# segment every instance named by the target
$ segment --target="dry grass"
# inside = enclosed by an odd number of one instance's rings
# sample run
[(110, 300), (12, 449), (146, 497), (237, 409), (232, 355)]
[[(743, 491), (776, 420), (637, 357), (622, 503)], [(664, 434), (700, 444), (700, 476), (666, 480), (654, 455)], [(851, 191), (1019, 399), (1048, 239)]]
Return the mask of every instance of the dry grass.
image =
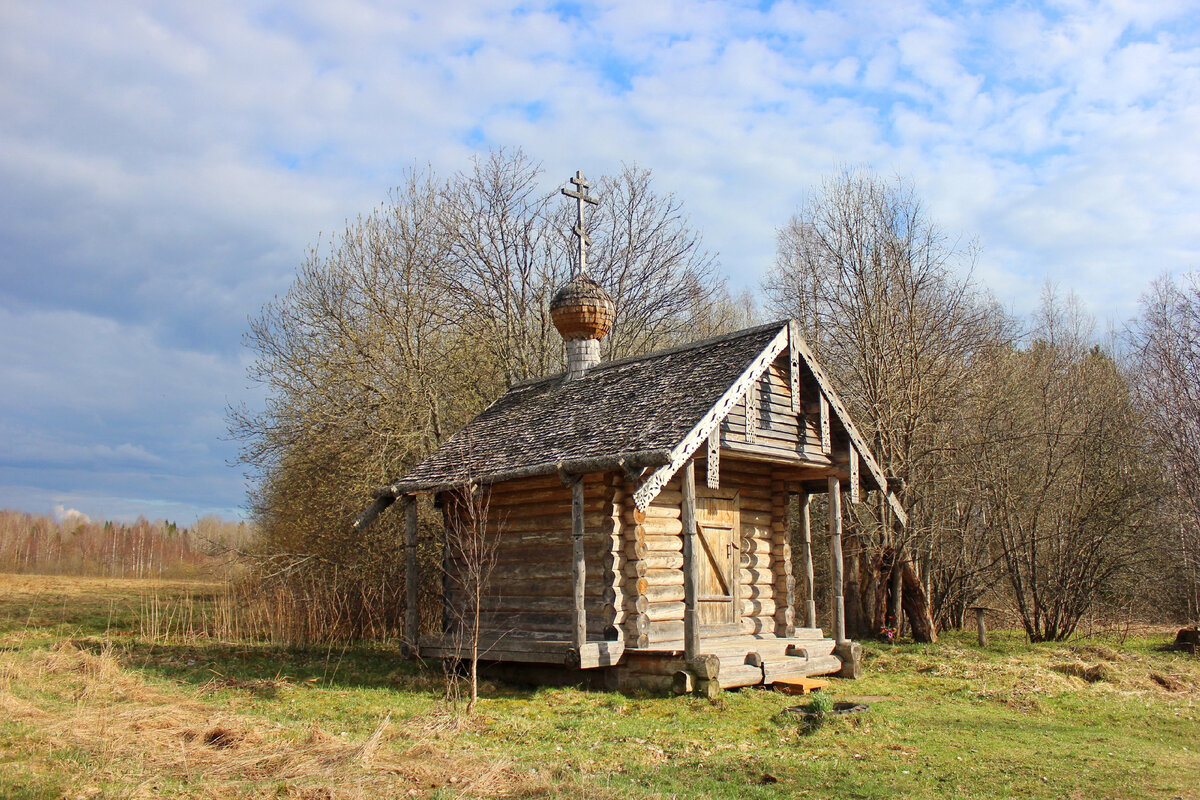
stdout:
[(262, 722), (147, 683), (140, 675), (122, 668), (118, 656), (109, 648), (96, 651), (65, 642), (51, 648), (0, 655), (0, 712), (9, 723), (26, 729), (24, 760), (36, 772), (39, 762), (55, 762), (60, 771), (64, 753), (82, 766), (73, 775), (79, 796), (161, 797), (219, 797), (361, 798), (425, 796), (451, 787), (453, 796), (474, 797), (532, 796), (538, 788), (497, 760), (481, 761), (460, 753), (451, 758), (437, 747), (440, 732), (459, 734), (454, 718), (431, 718), (398, 731), (386, 712), (365, 739), (356, 742), (327, 732), (316, 721), (293, 727)]

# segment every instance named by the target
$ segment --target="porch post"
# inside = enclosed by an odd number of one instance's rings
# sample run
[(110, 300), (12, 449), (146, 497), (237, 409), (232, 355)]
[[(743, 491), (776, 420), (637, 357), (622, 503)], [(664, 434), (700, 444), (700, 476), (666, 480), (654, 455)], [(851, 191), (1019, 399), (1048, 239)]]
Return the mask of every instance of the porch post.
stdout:
[(835, 643), (840, 645), (848, 641), (845, 634), (845, 615), (843, 589), (842, 517), (841, 512), (841, 499), (840, 478), (830, 475), (828, 482), (829, 531), (832, 568), (832, 584), (834, 599), (834, 621)]
[(699, 632), (697, 614), (697, 598), (698, 578), (696, 558), (696, 543), (697, 529), (695, 512), (696, 498), (694, 463), (690, 458), (681, 470), (682, 496), (681, 516), (683, 540), (684, 598), (684, 643), (685, 659), (690, 662), (696, 659), (699, 652)]
[(574, 600), (572, 634), (572, 646), (577, 652), (586, 641), (585, 584), (586, 573), (584, 555), (584, 487), (582, 476), (577, 476), (572, 484), (572, 556)]
[(799, 497), (800, 527), (803, 549), (803, 562), (806, 585), (806, 628), (817, 628), (816, 615), (816, 607), (814, 593), (814, 569), (811, 545), (811, 495), (803, 492)]
[(406, 598), (404, 633), (410, 655), (416, 656), (419, 651), (419, 642), (418, 576), (417, 563), (417, 514), (416, 499), (414, 495), (404, 495), (403, 500), (405, 519), (405, 542), (406, 564), (405, 578)]

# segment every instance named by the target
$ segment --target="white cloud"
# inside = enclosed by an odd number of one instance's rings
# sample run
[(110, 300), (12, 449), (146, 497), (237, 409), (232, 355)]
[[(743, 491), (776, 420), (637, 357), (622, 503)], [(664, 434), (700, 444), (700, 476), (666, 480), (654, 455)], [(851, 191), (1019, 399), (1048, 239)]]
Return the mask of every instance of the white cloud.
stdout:
[[(25, 471), (0, 478), (29, 485), (39, 453), (59, 452), (54, 481), (86, 462), (144, 487), (130, 492), (95, 489), (106, 497), (150, 496), (154, 480), (203, 485), (213, 504), (232, 507), (240, 480), (228, 477), (229, 445), (218, 443), (223, 404), (246, 397), (238, 339), (246, 318), (286, 285), (307, 244), (380, 201), (407, 165), (429, 163), (444, 173), (465, 167), (470, 153), (492, 145), (518, 145), (545, 162), (548, 184), (580, 167), (592, 175), (629, 160), (654, 169), (659, 189), (678, 194), (737, 286), (753, 286), (774, 255), (774, 232), (820, 175), (848, 163), (910, 174), (947, 232), (978, 235), (984, 251), (977, 274), (1018, 310), (1032, 306), (1045, 276), (1078, 290), (1098, 316), (1128, 316), (1149, 275), (1200, 265), (1200, 40), (1194, 2), (1061, 2), (1045, 7), (861, 2), (818, 8), (802, 2), (776, 2), (764, 11), (748, 3), (612, 0), (565, 13), (552, 3), (352, 3), (83, 5), (66, 15), (52, 4), (11, 1), (0, 8), (0, 326), (0, 425), (23, 432)], [(185, 452), (198, 468), (184, 480), (174, 466)]]

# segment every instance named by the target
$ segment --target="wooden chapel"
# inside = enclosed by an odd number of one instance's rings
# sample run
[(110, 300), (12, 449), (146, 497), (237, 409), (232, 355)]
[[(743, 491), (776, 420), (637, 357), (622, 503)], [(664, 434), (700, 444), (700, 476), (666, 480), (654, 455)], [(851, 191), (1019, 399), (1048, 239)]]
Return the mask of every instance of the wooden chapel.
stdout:
[[(466, 599), (446, 580), (442, 634), (421, 638), (417, 629), (416, 494), (433, 494), (449, 525), (464, 498), (481, 497), (494, 566), (481, 593), (479, 656), (482, 661), (559, 666), (574, 678), (615, 688), (664, 688), (701, 679), (725, 688), (770, 684), (782, 679), (829, 674), (858, 677), (861, 647), (846, 638), (842, 592), (842, 502), (858, 503), (864, 492), (879, 491), (900, 525), (907, 517), (879, 465), (792, 320), (782, 321), (635, 357), (601, 363), (600, 342), (612, 325), (616, 309), (609, 295), (586, 272), (586, 239), (581, 222), (588, 186), (579, 172), (568, 194), (578, 200), (579, 271), (552, 299), (551, 317), (566, 343), (567, 371), (516, 384), (405, 476), (378, 491), (355, 525), (364, 525), (398, 499), (406, 513), (408, 605), (405, 636), (420, 656), (465, 656), (463, 641), (452, 629)], [(827, 492), (833, 630), (828, 637), (818, 626), (814, 593), (809, 498)], [(789, 508), (799, 516), (796, 542), (789, 535)], [(444, 566), (450, 576), (463, 567), (448, 558)]]

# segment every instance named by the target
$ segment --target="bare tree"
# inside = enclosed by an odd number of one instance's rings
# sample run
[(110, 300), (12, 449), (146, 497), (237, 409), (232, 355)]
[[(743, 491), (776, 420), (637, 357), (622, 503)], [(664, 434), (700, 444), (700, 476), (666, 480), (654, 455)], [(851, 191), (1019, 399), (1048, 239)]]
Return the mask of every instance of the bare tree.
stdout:
[[(245, 343), (256, 354), (248, 376), (268, 391), (264, 409), (231, 409), (230, 426), (255, 485), (251, 499), (265, 549), (310, 554), (373, 587), (387, 587), (388, 612), (402, 618), (399, 524), (390, 515), (364, 532), (348, 525), (371, 490), (403, 474), (517, 379), (556, 373), (563, 363), (563, 345), (549, 318), (549, 299), (570, 273), (569, 224), (561, 224), (563, 198), (542, 183), (540, 167), (519, 151), (498, 151), (475, 160), (469, 169), (444, 181), (428, 171), (413, 171), (381, 207), (347, 224), (343, 232), (309, 254), (287, 294), (269, 303), (251, 323)], [(590, 222), (594, 241), (604, 244), (591, 272), (608, 287), (625, 319), (610, 357), (673, 343), (699, 319), (718, 329), (737, 320), (713, 263), (673, 197), (656, 195), (647, 171), (627, 168), (613, 178), (598, 178), (605, 211)], [(714, 319), (704, 319), (713, 306), (721, 310)]]
[(957, 452), (957, 466), (964, 486), (979, 499), (981, 515), (995, 535), (993, 545), (1002, 560), (1013, 603), (1031, 641), (1060, 640), (1071, 637), (1085, 613), (1131, 588), (1129, 581), (1153, 549), (1161, 528), (1155, 510), (1160, 499), (1155, 466), (1145, 458), (1145, 438), (1127, 381), (1111, 357), (1091, 342), (1092, 323), (1072, 297), (1064, 305), (1049, 288), (1044, 296), (1033, 341), (1026, 349), (1005, 351), (988, 363), (963, 415), (966, 435)]
[(468, 678), (469, 698), (465, 710), (468, 715), (472, 713), (478, 700), (478, 668), (480, 656), (480, 622), (491, 573), (496, 563), (496, 554), (501, 530), (494, 522), (490, 531), (488, 492), (476, 484), (466, 484), (448, 493), (445, 509), (446, 518), (444, 572), (446, 598), (445, 609), (451, 618), (445, 621), (449, 636), (458, 654), (447, 666), (447, 696), (453, 701), (457, 685), (455, 679), (464, 660), (461, 654), (465, 648), (468, 652), (465, 662)]
[(1155, 282), (1141, 300), (1141, 313), (1133, 337), (1133, 358), (1140, 409), (1146, 421), (1147, 429), (1173, 490), (1167, 509), (1177, 533), (1171, 552), (1161, 563), (1165, 571), (1175, 577), (1178, 585), (1172, 588), (1182, 596), (1181, 613), (1191, 620), (1200, 619), (1200, 273), (1191, 273), (1176, 280), (1166, 275)]
[(765, 284), (771, 310), (797, 319), (888, 473), (903, 480), (902, 499), (910, 514), (909, 527), (897, 530), (881, 507), (865, 506), (858, 508), (847, 551), (859, 574), (848, 579), (855, 591), (847, 622), (858, 635), (877, 633), (905, 607), (915, 638), (929, 640), (935, 636), (928, 609), (928, 585), (939, 542), (945, 538), (946, 506), (953, 494), (944, 456), (952, 432), (946, 427), (981, 355), (1003, 345), (1011, 335), (1011, 322), (969, 279), (975, 251), (948, 238), (930, 221), (912, 187), (902, 179), (886, 180), (867, 171), (847, 169), (825, 180), (779, 234), (777, 261)]

